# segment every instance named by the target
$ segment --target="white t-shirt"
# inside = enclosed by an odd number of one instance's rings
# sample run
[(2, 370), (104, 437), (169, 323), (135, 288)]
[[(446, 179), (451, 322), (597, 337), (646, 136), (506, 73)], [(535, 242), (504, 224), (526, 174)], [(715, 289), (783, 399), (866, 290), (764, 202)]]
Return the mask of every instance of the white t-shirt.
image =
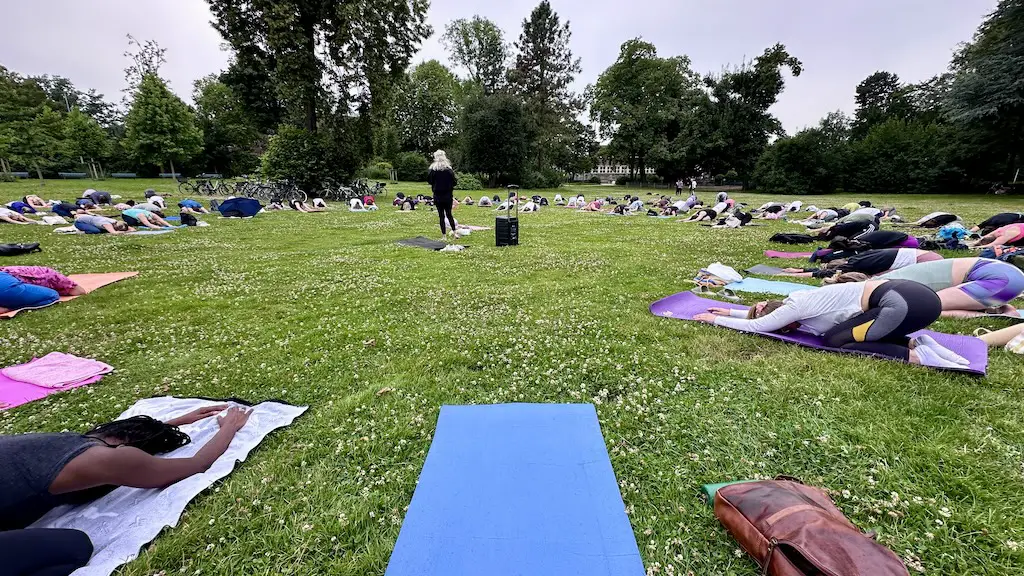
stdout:
[(917, 249), (909, 248), (900, 248), (895, 259), (890, 269), (894, 270), (906, 267), (917, 263)]
[(568, 199), (567, 207), (574, 208), (578, 207), (578, 201), (576, 197), (570, 197), (569, 201)]
[(554, 202), (557, 203), (562, 202), (563, 200), (563, 196), (562, 198), (561, 194), (556, 194), (554, 198)]
[(876, 216), (881, 214), (881, 210), (877, 208), (871, 207), (863, 207), (853, 212), (852, 214), (868, 214), (872, 216)]
[(640, 200), (635, 200), (628, 205), (628, 210), (633, 211), (637, 211), (643, 208), (643, 202)]
[(360, 199), (354, 198), (350, 200), (350, 210), (359, 210), (364, 209), (363, 203)]
[(738, 317), (717, 317), (714, 324), (748, 332), (774, 332), (798, 321), (807, 331), (820, 335), (839, 324), (864, 312), (861, 303), (867, 283), (843, 283), (810, 290), (794, 292), (783, 301), (784, 305), (766, 316), (751, 320), (745, 318), (747, 312), (739, 311)]
[(676, 209), (681, 210), (685, 209), (687, 203), (683, 200), (678, 200), (672, 204)]
[(803, 204), (802, 201), (793, 201), (788, 207), (788, 211), (793, 212), (799, 211)]
[(729, 205), (725, 202), (720, 202), (711, 209), (714, 210), (716, 214), (721, 214), (725, 211), (728, 206)]
[(539, 207), (536, 203), (531, 200), (527, 202), (524, 206), (523, 211), (526, 212), (533, 212), (537, 211)]
[(155, 195), (148, 199), (148, 202), (155, 204), (162, 208), (166, 206), (164, 199), (161, 196)]

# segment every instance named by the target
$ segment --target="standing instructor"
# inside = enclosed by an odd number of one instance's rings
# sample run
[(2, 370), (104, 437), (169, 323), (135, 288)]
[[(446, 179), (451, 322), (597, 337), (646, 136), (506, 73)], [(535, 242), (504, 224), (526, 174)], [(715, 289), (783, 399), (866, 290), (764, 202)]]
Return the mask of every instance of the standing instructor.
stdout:
[(444, 150), (439, 150), (434, 153), (434, 161), (429, 170), (428, 181), (432, 188), (434, 203), (438, 211), (442, 235), (447, 237), (446, 222), (450, 225), (452, 235), (455, 236), (456, 224), (452, 213), (453, 203), (453, 192), (458, 180)]

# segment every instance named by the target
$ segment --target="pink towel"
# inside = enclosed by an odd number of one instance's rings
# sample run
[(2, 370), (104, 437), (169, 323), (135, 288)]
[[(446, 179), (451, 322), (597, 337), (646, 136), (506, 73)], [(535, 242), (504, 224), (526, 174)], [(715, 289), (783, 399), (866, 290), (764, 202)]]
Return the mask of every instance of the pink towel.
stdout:
[(45, 388), (65, 388), (113, 371), (113, 367), (101, 362), (58, 352), (52, 352), (41, 358), (34, 359), (27, 363), (1, 369), (0, 373), (10, 379)]
[(72, 384), (60, 389), (54, 388), (46, 388), (8, 378), (0, 372), (0, 410), (16, 407), (45, 397), (57, 393), (74, 388), (91, 384), (100, 380), (103, 376), (97, 376)]

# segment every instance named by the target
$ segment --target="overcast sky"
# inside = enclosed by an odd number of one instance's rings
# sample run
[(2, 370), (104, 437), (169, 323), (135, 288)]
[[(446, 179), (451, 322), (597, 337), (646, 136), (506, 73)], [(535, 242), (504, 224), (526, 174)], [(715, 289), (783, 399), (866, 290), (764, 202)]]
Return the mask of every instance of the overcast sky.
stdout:
[[(969, 40), (984, 15), (994, 8), (998, 0), (551, 0), (557, 13), (571, 22), (573, 52), (582, 59), (582, 72), (576, 84), (580, 91), (616, 59), (621, 42), (639, 36), (654, 44), (662, 56), (688, 54), (697, 72), (718, 72), (725, 66), (754, 58), (778, 41), (805, 64), (801, 77), (787, 79), (787, 86), (773, 110), (789, 132), (814, 124), (826, 113), (839, 109), (852, 112), (855, 85), (876, 70), (890, 70), (909, 83), (924, 80), (944, 70), (957, 43)], [(80, 89), (95, 88), (112, 100), (119, 100), (124, 83), (126, 35), (156, 40), (168, 51), (162, 73), (175, 92), (190, 101), (193, 80), (225, 68), (228, 58), (218, 34), (209, 26), (210, 13), (204, 0), (14, 0), (3, 4), (4, 27), (0, 39), (0, 64), (24, 75), (52, 74), (69, 77)], [(539, 0), (474, 1), (470, 0), (432, 0), (428, 18), (436, 35), (427, 41), (415, 61), (435, 58), (447, 63), (447, 55), (436, 39), (449, 20), (480, 14), (499, 23), (510, 42), (518, 38), (522, 21)]]

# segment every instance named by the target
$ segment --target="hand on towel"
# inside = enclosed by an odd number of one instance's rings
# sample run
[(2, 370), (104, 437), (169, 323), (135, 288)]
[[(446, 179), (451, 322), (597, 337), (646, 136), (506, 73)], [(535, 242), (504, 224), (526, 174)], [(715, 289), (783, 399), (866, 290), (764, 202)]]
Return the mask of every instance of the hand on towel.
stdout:
[(232, 407), (218, 418), (218, 423), (221, 429), (227, 429), (236, 432), (242, 428), (247, 422), (251, 412), (238, 407)]
[(228, 404), (220, 404), (218, 405), (208, 406), (199, 408), (182, 416), (173, 419), (166, 422), (169, 426), (180, 426), (190, 424), (217, 414), (229, 408)]

